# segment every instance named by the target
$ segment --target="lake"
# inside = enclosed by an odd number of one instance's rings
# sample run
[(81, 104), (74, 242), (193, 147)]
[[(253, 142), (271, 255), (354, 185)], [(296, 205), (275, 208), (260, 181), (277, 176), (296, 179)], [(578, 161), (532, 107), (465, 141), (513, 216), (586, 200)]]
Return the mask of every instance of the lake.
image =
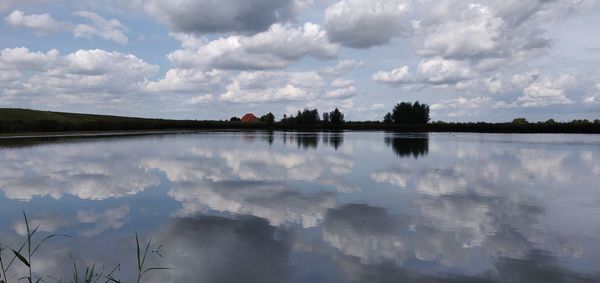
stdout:
[[(312, 133), (258, 132), (205, 132), (141, 136), (0, 140), (0, 246), (18, 248), (28, 233), (22, 216), (25, 211), (31, 227), (37, 227), (36, 242), (51, 234), (69, 235), (53, 237), (44, 243), (31, 260), (34, 273), (51, 283), (53, 278), (71, 279), (73, 262), (109, 272), (118, 265), (114, 276), (131, 283), (137, 276), (135, 234), (139, 235), (142, 246), (151, 238), (146, 267), (168, 267), (172, 269), (146, 272), (141, 282), (598, 282), (600, 278), (600, 135), (472, 134), (400, 134), (375, 132)], [(25, 273), (25, 264), (14, 262), (7, 276), (14, 281)], [(2, 254), (4, 262), (11, 259), (12, 252), (6, 249)]]

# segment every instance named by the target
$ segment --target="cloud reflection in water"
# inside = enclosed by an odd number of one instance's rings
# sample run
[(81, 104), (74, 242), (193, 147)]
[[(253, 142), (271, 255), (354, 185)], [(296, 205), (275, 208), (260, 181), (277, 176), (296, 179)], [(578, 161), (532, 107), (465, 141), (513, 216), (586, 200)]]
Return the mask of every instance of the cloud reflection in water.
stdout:
[[(451, 135), (447, 134), (411, 135), (378, 133), (280, 133), (244, 132), (97, 140), (0, 149), (0, 190), (4, 195), (0, 203), (12, 203), (18, 200), (46, 202), (50, 208), (36, 212), (31, 218), (46, 232), (69, 228), (91, 240), (108, 244), (134, 230), (145, 230), (170, 248), (165, 254), (167, 264), (180, 268), (180, 272), (158, 274), (154, 281), (172, 279), (176, 282), (240, 282), (289, 282), (318, 281), (328, 273), (337, 275), (327, 279), (342, 282), (389, 282), (406, 280), (416, 282), (595, 282), (599, 269), (593, 263), (600, 261), (600, 224), (589, 220), (600, 215), (600, 191), (597, 183), (598, 141), (586, 136), (565, 136), (568, 142), (537, 143), (530, 135)], [(92, 208), (66, 211), (69, 206), (61, 207), (67, 196), (76, 196), (74, 203), (88, 201)], [(173, 200), (178, 206), (168, 209), (160, 201), (145, 203), (147, 196), (157, 194), (160, 200)], [(145, 212), (151, 210), (166, 217), (142, 221)], [(22, 232), (15, 219), (1, 221), (15, 224), (6, 233)], [(61, 242), (48, 250), (64, 250), (68, 247)], [(93, 200), (98, 204), (120, 202), (95, 209)]]

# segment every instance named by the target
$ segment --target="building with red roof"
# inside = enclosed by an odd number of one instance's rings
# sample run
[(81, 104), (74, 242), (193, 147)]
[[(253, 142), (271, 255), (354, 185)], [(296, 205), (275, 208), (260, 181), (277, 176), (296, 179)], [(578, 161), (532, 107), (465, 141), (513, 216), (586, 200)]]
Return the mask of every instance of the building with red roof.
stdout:
[(241, 118), (241, 122), (259, 122), (259, 120), (255, 115), (251, 113), (247, 113)]

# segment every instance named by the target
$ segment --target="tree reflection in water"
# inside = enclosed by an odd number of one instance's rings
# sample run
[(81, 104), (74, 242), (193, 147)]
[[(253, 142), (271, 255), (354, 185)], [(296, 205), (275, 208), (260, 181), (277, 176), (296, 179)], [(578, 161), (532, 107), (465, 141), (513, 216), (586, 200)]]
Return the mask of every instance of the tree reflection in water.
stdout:
[(408, 157), (413, 156), (415, 159), (424, 156), (428, 154), (429, 148), (429, 138), (428, 134), (415, 134), (407, 135), (393, 134), (389, 134), (384, 139), (386, 145), (391, 146), (396, 155), (400, 157)]

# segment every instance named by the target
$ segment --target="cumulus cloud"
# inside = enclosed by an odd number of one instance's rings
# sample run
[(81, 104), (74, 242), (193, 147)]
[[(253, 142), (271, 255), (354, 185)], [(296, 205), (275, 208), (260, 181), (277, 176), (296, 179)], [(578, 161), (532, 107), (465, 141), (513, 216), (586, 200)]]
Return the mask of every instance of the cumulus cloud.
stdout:
[(385, 83), (394, 84), (403, 84), (412, 83), (414, 80), (413, 76), (410, 72), (408, 66), (402, 66), (404, 67), (397, 68), (390, 71), (379, 71), (372, 76), (372, 80)]
[(250, 36), (231, 36), (209, 41), (190, 35), (180, 34), (173, 34), (177, 39), (181, 41), (183, 49), (172, 52), (168, 56), (169, 60), (179, 68), (228, 69), (240, 70), (249, 69), (265, 69), (282, 68), (307, 56), (323, 59), (332, 59), (336, 57), (338, 50), (338, 46), (328, 41), (325, 33), (318, 24), (306, 23), (301, 27), (295, 28), (289, 25), (274, 24), (269, 30)]
[(227, 0), (217, 2), (210, 0), (182, 0), (178, 1), (160, 0), (150, 0), (143, 5), (146, 11), (168, 25), (173, 32), (194, 33), (202, 34), (207, 33), (237, 32), (244, 33), (254, 33), (266, 30), (274, 23), (285, 22), (294, 18), (296, 6), (296, 0), (251, 0), (247, 1)]
[[(458, 90), (476, 92), (481, 94), (508, 95), (515, 92), (515, 88), (523, 91), (523, 95), (515, 100), (503, 104), (514, 106), (544, 106), (573, 103), (565, 94), (568, 83), (556, 83), (540, 80), (541, 74), (536, 70), (527, 73), (513, 74), (511, 69), (528, 60), (542, 54), (552, 46), (552, 36), (546, 33), (547, 23), (584, 8), (587, 1), (488, 1), (476, 4), (470, 2), (451, 0), (442, 1), (419, 1), (410, 3), (408, 15), (413, 19), (413, 33), (410, 38), (418, 55), (424, 57), (416, 67), (405, 65), (389, 71), (378, 71), (372, 76), (372, 80), (393, 86), (409, 89), (413, 87), (434, 88), (453, 86)], [(503, 77), (511, 78), (512, 86), (503, 81)], [(416, 69), (414, 73), (409, 72), (411, 68)], [(338, 5), (345, 1), (339, 1)]]
[(453, 99), (443, 100), (437, 103), (435, 103), (431, 106), (431, 110), (435, 112), (446, 112), (450, 117), (467, 116), (471, 116), (476, 115), (480, 112), (482, 108), (490, 107), (494, 106), (494, 101), (491, 97), (481, 96), (476, 97), (460, 97)]
[(428, 34), (423, 44), (422, 49), (418, 51), (420, 55), (429, 56), (442, 56), (445, 58), (462, 58), (487, 55), (495, 50), (498, 44), (495, 40), (499, 35), (499, 30), (502, 24), (502, 20), (493, 16), (489, 8), (475, 4), (471, 4), (466, 10), (462, 11), (457, 21), (449, 21), (436, 25), (436, 30)]
[(325, 26), (330, 39), (343, 45), (356, 48), (368, 48), (373, 46), (387, 44), (395, 36), (406, 34), (410, 32), (409, 2), (401, 0), (341, 0), (325, 10)]
[(29, 29), (33, 32), (37, 34), (44, 35), (49, 35), (57, 32), (64, 28), (64, 23), (58, 20), (54, 19), (51, 15), (47, 13), (41, 14), (37, 14), (25, 15), (21, 10), (15, 10), (5, 18), (6, 22), (12, 26), (17, 27), (23, 27)]
[(523, 95), (516, 100), (516, 104), (523, 107), (536, 107), (560, 104), (570, 104), (575, 103), (567, 97), (566, 92), (567, 88), (571, 86), (575, 83), (575, 77), (570, 75), (562, 75), (556, 79), (544, 78), (533, 82), (523, 89)]
[(80, 37), (91, 38), (92, 36), (96, 36), (122, 44), (127, 44), (128, 40), (127, 36), (125, 36), (124, 31), (126, 28), (121, 22), (115, 19), (107, 20), (92, 12), (84, 11), (79, 11), (74, 14), (79, 17), (84, 18), (90, 21), (92, 25), (84, 24), (78, 24), (73, 27), (73, 32), (76, 37)]
[[(59, 104), (91, 104), (97, 99), (113, 98), (121, 94), (139, 92), (147, 78), (154, 75), (158, 70), (158, 66), (149, 64), (133, 55), (116, 52), (110, 52), (103, 50), (79, 50), (63, 56), (56, 50), (51, 50), (45, 53), (30, 51), (26, 48), (9, 48), (0, 51), (0, 69), (7, 68), (32, 71), (29, 76), (21, 79), (18, 85), (14, 87), (14, 91), (25, 96), (35, 95), (28, 103)], [(120, 95), (118, 99), (125, 99)]]
[(440, 57), (435, 57), (430, 59), (421, 61), (416, 74), (410, 73), (408, 65), (389, 71), (379, 71), (372, 76), (372, 80), (392, 85), (407, 86), (415, 85), (448, 86), (450, 85), (459, 87), (463, 84), (468, 82), (476, 78), (477, 73), (471, 69), (469, 65), (461, 61), (455, 60), (447, 60)]
[(180, 92), (187, 93), (210, 92), (213, 86), (220, 84), (224, 78), (225, 74), (223, 71), (218, 70), (204, 71), (196, 69), (169, 69), (161, 80), (147, 82), (145, 86), (145, 90), (153, 92)]
[(583, 103), (588, 104), (600, 104), (600, 95), (591, 95), (583, 98)]
[(469, 66), (460, 61), (442, 59), (442, 58), (437, 57), (422, 62), (419, 66), (419, 73), (427, 83), (438, 85), (456, 84), (462, 81), (471, 79), (475, 77), (475, 73), (471, 70)]
[(320, 73), (325, 74), (323, 75), (341, 76), (361, 66), (365, 63), (361, 61), (351, 60), (346, 59), (339, 61), (337, 65), (325, 67), (320, 70)]
[(545, 30), (541, 28), (546, 21), (551, 21), (557, 18), (548, 15), (564, 9), (569, 11), (570, 7), (580, 6), (574, 1), (564, 6), (556, 3), (562, 1), (493, 1), (480, 4), (474, 4), (462, 1), (449, 0), (445, 1), (425, 1), (421, 9), (423, 18), (420, 22), (418, 32), (422, 41), (422, 47), (417, 51), (422, 56), (441, 56), (446, 59), (467, 60), (481, 68), (496, 68), (500, 66), (522, 61), (550, 47), (551, 41), (545, 34)]
[(352, 97), (356, 95), (356, 90), (354, 86), (350, 86), (348, 87), (338, 88), (327, 92), (325, 96), (325, 97), (330, 98), (340, 99), (344, 99)]
[(597, 83), (594, 88), (594, 92), (599, 94), (595, 94), (589, 95), (584, 97), (582, 101), (585, 104), (600, 104), (600, 83)]
[(352, 97), (356, 95), (355, 81), (351, 80), (346, 80), (341, 78), (337, 78), (331, 82), (331, 86), (335, 88), (327, 92), (325, 95), (326, 98), (341, 99), (346, 99)]
[(319, 95), (324, 84), (323, 80), (317, 72), (288, 72), (256, 71), (254, 72), (242, 72), (233, 78), (231, 82), (226, 87), (226, 92), (220, 96), (220, 100), (228, 102), (241, 103), (282, 102), (280, 101), (307, 101), (315, 98)]
[(23, 12), (19, 10), (15, 10), (9, 15), (5, 19), (11, 26), (27, 28), (36, 34), (43, 35), (49, 35), (63, 30), (72, 32), (75, 37), (82, 37), (89, 38), (96, 36), (122, 44), (127, 44), (128, 39), (124, 32), (126, 28), (121, 22), (115, 19), (107, 20), (95, 13), (87, 11), (78, 11), (73, 14), (76, 16), (88, 20), (91, 24), (78, 24), (65, 21), (61, 21), (54, 18), (48, 13), (27, 15)]
[(22, 47), (17, 48), (7, 48), (0, 51), (0, 68), (8, 71), (13, 70), (24, 70), (22, 69), (41, 70), (51, 68), (53, 64), (60, 60), (60, 55), (59, 50), (53, 49), (45, 53), (41, 52), (31, 52), (28, 48)]

